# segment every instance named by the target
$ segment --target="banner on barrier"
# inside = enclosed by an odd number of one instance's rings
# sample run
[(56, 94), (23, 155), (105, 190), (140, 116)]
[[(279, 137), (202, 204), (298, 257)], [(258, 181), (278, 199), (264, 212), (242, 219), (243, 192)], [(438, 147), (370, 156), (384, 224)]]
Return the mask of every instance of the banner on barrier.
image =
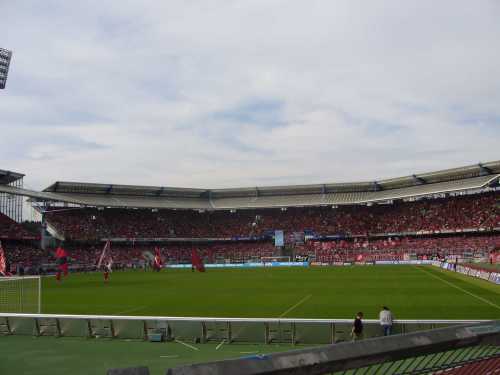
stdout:
[(478, 278), (500, 285), (500, 273), (496, 272), (489, 271), (484, 269), (480, 269), (469, 267), (467, 266), (444, 262), (437, 263), (439, 264), (434, 263), (432, 264), (444, 269), (457, 272), (471, 277)]
[[(204, 264), (205, 268), (250, 268), (273, 267), (308, 267), (310, 263), (306, 262), (252, 262), (248, 263), (232, 263), (210, 264)], [(165, 268), (185, 268), (189, 269), (193, 266), (190, 264), (173, 264), (171, 265), (166, 265)]]
[(397, 261), (376, 261), (375, 264), (378, 265), (429, 265), (433, 264), (433, 261), (429, 260), (401, 260)]

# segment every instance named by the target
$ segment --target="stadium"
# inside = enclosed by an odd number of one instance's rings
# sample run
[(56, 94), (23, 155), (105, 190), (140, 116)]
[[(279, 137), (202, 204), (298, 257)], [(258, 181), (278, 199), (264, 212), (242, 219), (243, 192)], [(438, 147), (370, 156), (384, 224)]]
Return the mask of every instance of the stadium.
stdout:
[[(500, 318), (500, 306), (498, 302), (500, 229), (500, 161), (379, 181), (314, 185), (261, 187), (217, 190), (68, 182), (55, 182), (41, 192), (24, 189), (20, 172), (1, 171), (2, 211), (0, 233), (10, 274), (44, 275), (39, 285), (28, 287), (21, 298), (4, 291), (1, 299), (3, 312), (52, 314), (36, 323), (37, 336), (80, 336), (130, 338), (151, 337), (154, 330), (198, 355), (172, 354), (172, 364), (218, 359), (221, 345), (238, 344), (240, 352), (282, 351), (294, 347), (350, 341), (349, 323), (357, 311), (364, 311), (368, 337), (381, 336), (377, 318), (381, 305), (389, 305), (399, 322), (394, 332), (412, 332), (431, 327), (476, 322)], [(21, 203), (20, 196), (26, 196), (42, 218), (39, 232), (17, 223)], [(33, 334), (31, 319), (5, 316), (4, 333)], [(64, 247), (68, 260), (69, 275), (61, 279), (49, 276), (59, 272), (57, 247)], [(95, 319), (85, 332), (65, 319), (70, 315)], [(104, 280), (97, 264), (104, 257), (112, 262), (110, 280)], [(138, 331), (137, 320), (163, 316), (166, 322), (151, 321)], [(194, 272), (194, 251), (205, 272)], [(211, 354), (198, 354), (200, 343), (211, 350)], [(126, 320), (106, 324), (119, 316)], [(157, 255), (160, 259), (160, 270), (155, 267)]]
[(0, 2), (3, 38), (0, 47), (0, 186), (0, 375), (500, 375), (500, 364), (500, 94), (500, 6), (499, 2), (310, 1), (234, 1), (33, 1)]

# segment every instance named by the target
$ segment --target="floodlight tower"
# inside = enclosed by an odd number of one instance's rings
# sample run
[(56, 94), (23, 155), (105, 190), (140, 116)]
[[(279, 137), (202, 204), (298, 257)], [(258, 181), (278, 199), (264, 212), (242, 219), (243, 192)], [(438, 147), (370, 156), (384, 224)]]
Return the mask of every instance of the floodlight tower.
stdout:
[(12, 53), (11, 51), (1, 48), (0, 49), (0, 89), (5, 89), (8, 74)]

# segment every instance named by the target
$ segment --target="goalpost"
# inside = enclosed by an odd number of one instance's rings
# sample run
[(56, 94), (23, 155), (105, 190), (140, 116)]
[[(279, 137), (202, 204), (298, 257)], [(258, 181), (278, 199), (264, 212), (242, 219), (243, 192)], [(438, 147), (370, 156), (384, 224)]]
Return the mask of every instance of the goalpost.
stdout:
[(41, 276), (15, 277), (0, 277), (0, 312), (5, 313), (41, 313)]

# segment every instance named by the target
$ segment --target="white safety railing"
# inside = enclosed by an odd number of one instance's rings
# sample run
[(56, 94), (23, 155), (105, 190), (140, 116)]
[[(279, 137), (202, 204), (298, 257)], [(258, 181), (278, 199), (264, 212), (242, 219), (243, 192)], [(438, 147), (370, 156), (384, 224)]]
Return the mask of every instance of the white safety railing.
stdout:
[[(0, 334), (53, 336), (103, 337), (129, 339), (148, 339), (153, 333), (166, 340), (183, 340), (202, 343), (209, 342), (275, 343), (308, 344), (326, 344), (351, 340), (352, 319), (301, 319), (279, 318), (245, 318), (199, 317), (131, 316), (101, 315), (34, 314), (22, 314), (0, 313)], [(393, 327), (393, 334), (413, 332), (457, 325), (479, 323), (487, 320), (395, 320)], [(383, 332), (378, 320), (364, 319), (364, 338), (382, 336)]]

